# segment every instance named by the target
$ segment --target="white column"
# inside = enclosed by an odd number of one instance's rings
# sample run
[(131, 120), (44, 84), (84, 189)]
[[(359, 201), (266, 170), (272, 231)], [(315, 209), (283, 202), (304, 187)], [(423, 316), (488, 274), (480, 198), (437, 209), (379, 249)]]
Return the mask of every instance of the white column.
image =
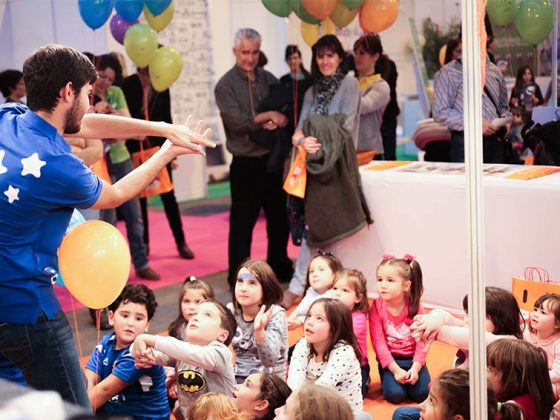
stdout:
[(470, 330), (469, 343), (470, 399), (470, 416), (479, 420), (487, 419), (487, 391), (485, 329), (485, 316), (484, 253), (483, 240), (484, 236), (483, 215), (482, 172), (482, 96), (478, 12), (477, 1), (463, 0), (462, 6), (463, 79), (464, 99), (464, 127), (467, 203), (469, 250), (469, 326)]

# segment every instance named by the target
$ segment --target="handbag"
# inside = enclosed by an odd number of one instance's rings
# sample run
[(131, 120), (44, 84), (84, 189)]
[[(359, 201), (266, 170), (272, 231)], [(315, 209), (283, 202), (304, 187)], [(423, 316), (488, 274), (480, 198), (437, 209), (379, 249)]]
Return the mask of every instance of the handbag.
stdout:
[(303, 199), (305, 196), (305, 192), (307, 176), (306, 159), (306, 150), (300, 145), (295, 149), (288, 175), (282, 188), (289, 194)]
[(537, 299), (543, 295), (549, 293), (553, 293), (560, 294), (560, 284), (555, 282), (550, 281), (548, 272), (543, 267), (527, 267), (524, 271), (524, 277), (516, 276), (512, 277), (512, 292), (518, 303), (524, 318), (527, 319), (529, 314), (534, 308), (534, 304)]
[[(167, 168), (163, 167), (156, 177), (148, 186), (145, 190), (140, 193), (140, 198), (145, 198), (154, 195), (159, 195), (171, 191), (173, 187)], [(135, 169), (146, 161), (160, 149), (159, 145), (145, 149), (141, 148), (140, 151), (132, 153), (132, 161)]]

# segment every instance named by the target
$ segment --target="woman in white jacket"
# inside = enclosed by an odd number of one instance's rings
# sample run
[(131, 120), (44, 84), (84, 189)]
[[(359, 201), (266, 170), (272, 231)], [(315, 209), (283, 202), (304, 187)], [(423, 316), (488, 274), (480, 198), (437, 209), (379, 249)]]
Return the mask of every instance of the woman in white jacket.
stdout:
[(361, 93), (359, 133), (357, 152), (376, 150), (376, 159), (382, 159), (384, 150), (381, 132), (381, 127), (384, 111), (390, 100), (390, 88), (388, 84), (382, 77), (383, 70), (388, 64), (388, 57), (384, 55), (381, 41), (378, 35), (370, 33), (362, 36), (355, 42), (353, 47), (355, 60), (355, 65)]

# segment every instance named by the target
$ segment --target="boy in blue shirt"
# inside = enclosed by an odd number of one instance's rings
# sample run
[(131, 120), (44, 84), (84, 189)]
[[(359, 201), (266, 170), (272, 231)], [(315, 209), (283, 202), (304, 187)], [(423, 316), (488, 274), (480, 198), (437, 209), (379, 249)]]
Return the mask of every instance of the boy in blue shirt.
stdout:
[(95, 348), (85, 370), (88, 386), (88, 394), (92, 407), (99, 413), (114, 415), (131, 415), (136, 420), (152, 419), (150, 420), (169, 419), (169, 410), (164, 369), (160, 366), (136, 369), (134, 365), (135, 361), (130, 352), (130, 346), (138, 335), (146, 332), (157, 306), (154, 294), (147, 286), (140, 284), (128, 284), (117, 298), (109, 307), (108, 321), (114, 328), (114, 332), (107, 334)]

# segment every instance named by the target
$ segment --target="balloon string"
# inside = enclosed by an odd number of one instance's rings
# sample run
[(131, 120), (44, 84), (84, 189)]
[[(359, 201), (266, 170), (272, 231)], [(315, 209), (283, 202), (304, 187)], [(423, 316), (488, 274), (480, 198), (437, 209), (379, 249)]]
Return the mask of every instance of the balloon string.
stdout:
[(70, 294), (71, 307), (76, 335), (76, 340), (78, 349), (78, 353), (80, 358), (81, 359), (83, 355), (83, 351), (82, 347), (79, 333), (75, 307), (74, 302), (74, 298), (72, 294)]

